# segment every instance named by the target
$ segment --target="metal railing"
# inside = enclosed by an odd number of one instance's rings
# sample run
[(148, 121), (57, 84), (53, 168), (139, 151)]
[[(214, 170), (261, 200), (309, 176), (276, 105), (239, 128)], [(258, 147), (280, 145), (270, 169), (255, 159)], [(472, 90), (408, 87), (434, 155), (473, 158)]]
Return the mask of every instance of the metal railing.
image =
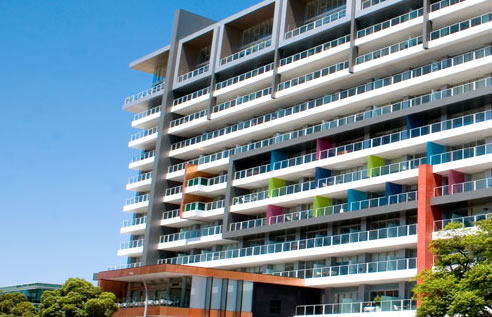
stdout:
[(320, 27), (324, 25), (328, 24), (342, 18), (346, 16), (346, 9), (345, 5), (330, 11), (339, 10), (336, 12), (332, 13), (325, 15), (325, 16), (314, 21), (303, 25), (299, 27), (289, 31), (285, 32), (284, 37), (285, 40), (292, 38), (304, 33)]
[(423, 7), (418, 9), (414, 10), (396, 17), (376, 24), (368, 27), (361, 30), (357, 31), (357, 38), (361, 38), (369, 35), (386, 29), (400, 24), (417, 18), (423, 15)]
[(251, 93), (250, 94), (241, 96), (235, 99), (231, 100), (228, 101), (215, 106), (212, 108), (212, 112), (215, 113), (222, 111), (253, 100), (260, 98), (264, 96), (271, 95), (272, 91), (271, 87), (270, 87)]
[(147, 159), (155, 156), (155, 152), (154, 150), (150, 150), (152, 151), (144, 152), (138, 155), (133, 157), (131, 163), (133, 163)]
[(152, 108), (134, 115), (134, 121), (139, 120), (156, 113), (160, 113), (161, 111), (161, 105), (158, 106), (153, 108)]
[(280, 253), (293, 251), (296, 253), (301, 250), (321, 248), (351, 243), (355, 243), (371, 241), (390, 238), (394, 238), (407, 236), (416, 235), (417, 231), (417, 224), (403, 226), (384, 228), (373, 230), (321, 237), (284, 242), (241, 248), (231, 249), (222, 251), (208, 252), (199, 254), (175, 257), (173, 258), (159, 259), (157, 264), (178, 264), (183, 265), (204, 262), (216, 261), (220, 260)]
[(128, 181), (128, 184), (132, 184), (146, 180), (152, 178), (152, 172), (147, 172), (142, 174), (141, 174), (130, 177)]
[(125, 99), (125, 105), (126, 105), (139, 100), (145, 97), (153, 95), (157, 95), (157, 94), (162, 92), (164, 88), (165, 83), (164, 82), (150, 88), (126, 98)]
[(170, 219), (175, 218), (179, 218), (180, 216), (180, 209), (173, 209), (175, 210), (165, 211), (162, 214), (162, 220)]
[(390, 205), (402, 203), (406, 202), (417, 201), (418, 191), (412, 191), (403, 193), (386, 196), (375, 198), (354, 202), (351, 203), (351, 211), (355, 211), (370, 208), (375, 208)]
[(141, 267), (142, 266), (142, 262), (136, 262), (134, 263), (122, 264), (110, 266), (107, 267), (107, 271), (117, 270), (124, 269)]
[(205, 87), (207, 88), (201, 89), (199, 90), (181, 97), (174, 99), (173, 104), (173, 106), (177, 106), (181, 104), (192, 100), (200, 97), (209, 93), (210, 91), (210, 87)]
[(209, 64), (204, 65), (194, 70), (179, 76), (178, 77), (177, 79), (178, 83), (188, 80), (204, 73), (208, 71), (209, 69)]
[(370, 7), (386, 1), (387, 0), (362, 0), (361, 3), (361, 9), (366, 9)]
[(385, 56), (396, 53), (409, 48), (419, 45), (423, 43), (423, 38), (424, 37), (420, 36), (392, 45), (386, 47), (357, 57), (356, 64), (361, 64), (373, 60), (378, 59)]
[(222, 175), (211, 178), (200, 177), (188, 180), (187, 185), (187, 187), (195, 186), (199, 185), (204, 186), (211, 186), (224, 183), (227, 181), (227, 174), (223, 175)]
[(152, 127), (154, 128), (147, 129), (131, 135), (130, 140), (130, 141), (134, 141), (151, 135), (157, 134), (158, 130), (158, 128), (156, 127)]
[(433, 231), (435, 232), (439, 231), (444, 230), (446, 226), (450, 223), (459, 223), (463, 225), (463, 228), (468, 228), (476, 226), (476, 223), (480, 221), (488, 219), (492, 214), (490, 213), (484, 213), (486, 214), (482, 214), (470, 216), (460, 217), (435, 221), (434, 220), (434, 224)]
[(144, 224), (146, 224), (147, 220), (147, 216), (142, 216), (144, 217), (140, 217), (131, 219), (124, 220), (123, 225), (123, 227), (127, 227), (139, 225)]
[(120, 250), (127, 249), (135, 248), (139, 247), (143, 247), (144, 241), (144, 239), (137, 239), (139, 240), (135, 240), (123, 242), (120, 245)]
[(165, 235), (161, 235), (160, 238), (159, 243), (167, 243), (181, 240), (194, 239), (207, 236), (222, 234), (222, 224), (217, 226), (203, 228), (198, 230), (184, 231), (176, 233)]
[(472, 27), (478, 26), (490, 22), (492, 19), (492, 13), (488, 13), (483, 15), (451, 25), (432, 32), (431, 31), (430, 37), (430, 41), (435, 40), (455, 33), (463, 31)]
[(178, 126), (192, 121), (200, 118), (205, 117), (208, 115), (208, 109), (203, 110), (199, 111), (171, 121), (170, 122), (170, 128), (173, 128)]
[(219, 200), (211, 202), (204, 203), (206, 202), (197, 202), (187, 203), (185, 206), (184, 212), (195, 211), (206, 211), (224, 208), (224, 200)]
[(450, 195), (467, 192), (472, 192), (485, 189), (492, 188), (492, 176), (491, 178), (487, 178), (473, 181), (465, 182), (449, 185), (439, 186), (434, 189), (434, 197), (438, 197)]
[(273, 63), (268, 64), (255, 69), (239, 75), (220, 82), (216, 84), (216, 90), (219, 90), (233, 85), (239, 83), (243, 81), (257, 76), (268, 72), (272, 70), (273, 70)]
[(443, 8), (451, 6), (465, 1), (467, 0), (444, 0), (431, 4), (430, 12), (431, 10), (431, 12), (439, 10)]
[[(430, 158), (430, 164), (435, 165), (466, 159), (486, 155), (492, 153), (492, 143), (487, 143), (489, 144), (484, 144), (473, 147), (465, 148), (443, 153), (432, 155)], [(490, 113), (491, 119), (492, 117), (492, 113)]]
[(320, 53), (329, 49), (334, 48), (343, 44), (350, 42), (350, 34), (342, 37), (332, 40), (322, 44), (303, 51), (281, 59), (280, 62), (280, 66), (284, 66), (298, 61), (306, 58)]
[(150, 197), (148, 193), (147, 194), (139, 195), (135, 196), (137, 197), (130, 198), (126, 200), (125, 205), (130, 205), (139, 203), (148, 201)]
[(165, 196), (169, 196), (178, 194), (182, 193), (182, 185), (180, 185), (175, 187), (169, 188), (167, 188), (165, 192)]
[(364, 302), (351, 302), (332, 304), (305, 305), (297, 306), (296, 309), (296, 316), (310, 316), (321, 315), (344, 314), (367, 313), (390, 312), (413, 311), (417, 309), (417, 301), (412, 299), (399, 299), (395, 300), (372, 301)]
[(231, 55), (225, 57), (220, 60), (220, 65), (224, 65), (231, 62), (252, 54), (257, 52), (265, 48), (270, 47), (272, 43), (271, 36), (268, 37), (268, 38), (260, 42), (250, 46), (238, 52)]

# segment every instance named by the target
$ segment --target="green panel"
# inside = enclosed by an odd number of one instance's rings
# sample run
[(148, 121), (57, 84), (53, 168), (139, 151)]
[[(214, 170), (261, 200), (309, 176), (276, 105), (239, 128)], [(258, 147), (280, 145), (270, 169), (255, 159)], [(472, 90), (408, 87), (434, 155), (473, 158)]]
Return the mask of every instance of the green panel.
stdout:
[(316, 218), (318, 215), (317, 209), (321, 208), (332, 205), (332, 199), (330, 198), (325, 197), (321, 196), (315, 196), (313, 202), (313, 214)]
[(379, 174), (372, 175), (373, 173), (372, 168), (374, 168), (379, 167), (384, 165), (384, 159), (376, 156), (371, 155), (369, 156), (368, 157), (368, 176), (371, 177), (376, 176)]
[(281, 179), (275, 178), (271, 178), (269, 181), (268, 191), (269, 197), (272, 197), (272, 190), (278, 188), (285, 187), (286, 185), (286, 181)]

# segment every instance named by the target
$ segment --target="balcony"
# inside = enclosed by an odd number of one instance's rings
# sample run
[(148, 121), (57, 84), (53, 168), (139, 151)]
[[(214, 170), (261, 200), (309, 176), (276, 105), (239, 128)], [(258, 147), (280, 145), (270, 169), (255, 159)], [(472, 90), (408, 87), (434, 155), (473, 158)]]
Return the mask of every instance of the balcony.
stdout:
[(179, 251), (187, 250), (197, 248), (205, 248), (220, 245), (229, 244), (237, 241), (222, 239), (222, 225), (204, 228), (199, 230), (187, 231), (166, 235), (160, 236), (158, 248), (162, 250)]
[(330, 11), (327, 15), (316, 20), (303, 25), (292, 30), (285, 32), (284, 37), (285, 41), (291, 39), (308, 32), (313, 33), (312, 31), (320, 28), (342, 18), (346, 16), (346, 9), (344, 5), (340, 7)]
[(182, 191), (182, 185), (166, 189), (164, 199), (163, 197), (163, 202), (169, 203), (173, 203), (178, 204), (181, 202), (183, 196)]
[(145, 231), (146, 227), (147, 220), (147, 216), (142, 216), (144, 217), (134, 218), (129, 220), (125, 220), (122, 227), (120, 229), (120, 234), (122, 234), (143, 235)]
[(135, 115), (131, 125), (133, 128), (148, 129), (152, 127), (158, 126), (159, 124), (161, 113), (161, 107), (160, 105), (139, 113)]
[(271, 76), (273, 75), (273, 63), (271, 63), (239, 75), (217, 83), (215, 88), (214, 95), (216, 97), (222, 97), (231, 95), (233, 93), (238, 94), (242, 94), (247, 93), (247, 91), (258, 89), (267, 84), (272, 80)]
[(268, 37), (260, 42), (243, 49), (238, 52), (231, 55), (225, 57), (220, 60), (220, 65), (222, 66), (247, 56), (251, 55), (271, 46), (272, 42), (271, 37)]
[(344, 316), (356, 317), (369, 315), (374, 316), (401, 317), (416, 317), (417, 301), (412, 299), (398, 299), (396, 300), (385, 300), (378, 302), (371, 301), (369, 302), (351, 302), (332, 304), (306, 305), (296, 306), (296, 315), (293, 317), (312, 316), (316, 316), (321, 317), (341, 314)]
[(177, 83), (180, 84), (190, 80), (191, 79), (208, 72), (209, 70), (209, 65), (207, 62), (207, 64), (197, 68), (194, 70), (181, 75), (177, 77)]
[(407, 247), (415, 247), (417, 242), (416, 236), (417, 226), (414, 224), (405, 226), (395, 227), (345, 234), (321, 237), (243, 248), (234, 249), (163, 259), (158, 260), (158, 264), (169, 264), (190, 265), (204, 267), (226, 268), (228, 269), (241, 267), (256, 266), (266, 264), (282, 263), (299, 260), (306, 261), (325, 258), (329, 256), (338, 256), (354, 254), (365, 252), (388, 250), (396, 250)]
[(158, 129), (159, 128), (155, 127), (150, 129), (138, 132), (138, 133), (132, 135), (129, 143), (128, 144), (129, 147), (134, 149), (147, 150), (154, 148), (158, 137)]
[(486, 214), (481, 214), (477, 215), (462, 217), (447, 219), (439, 220), (434, 222), (434, 226), (433, 228), (434, 234), (440, 231), (445, 229), (446, 226), (450, 223), (457, 223), (462, 224), (463, 228), (471, 228), (475, 227), (477, 222), (485, 220), (489, 218), (492, 214), (490, 213), (484, 213)]
[(143, 252), (143, 249), (144, 239), (139, 239), (121, 243), (120, 248), (117, 253), (118, 256), (120, 256), (137, 257), (142, 256)]
[(227, 186), (226, 181), (227, 183), (227, 175), (222, 175), (215, 177), (211, 178), (207, 178), (201, 177), (193, 179), (188, 180), (186, 189), (185, 190), (186, 193), (195, 194), (201, 196), (210, 197), (214, 197), (220, 195), (225, 195), (225, 191)]
[(489, 13), (479, 16), (448, 26), (442, 28), (435, 31), (431, 32), (430, 36), (430, 40), (433, 41), (450, 36), (456, 33), (465, 31), (466, 30), (480, 26), (492, 21), (492, 13)]
[(141, 192), (145, 192), (150, 191), (150, 189), (152, 182), (152, 172), (147, 172), (142, 174), (130, 177), (127, 185), (126, 186), (126, 190), (130, 191)]
[(173, 104), (171, 111), (180, 114), (188, 114), (199, 110), (206, 106), (207, 102), (210, 97), (210, 87), (205, 87), (207, 88), (202, 89), (176, 99), (174, 99)]
[(156, 151), (152, 150), (151, 151), (145, 152), (133, 157), (132, 160), (129, 164), (129, 169), (144, 171), (152, 170), (155, 158), (155, 152)]
[(165, 211), (163, 212), (162, 217), (160, 224), (162, 226), (177, 228), (188, 227), (195, 224), (200, 223), (195, 221), (194, 221), (183, 218), (180, 217), (180, 209), (176, 209), (169, 211)]
[(204, 202), (194, 202), (186, 204), (182, 217), (186, 219), (195, 220), (210, 221), (222, 219), (225, 211), (224, 206), (224, 200), (218, 200), (211, 202), (206, 203)]
[(182, 136), (188, 136), (193, 133), (197, 133), (195, 132), (200, 130), (198, 129), (208, 122), (208, 108), (185, 116), (171, 121), (168, 131), (169, 134), (174, 134)]
[(357, 57), (356, 64), (359, 65), (370, 61), (379, 59), (389, 55), (397, 53), (407, 49), (421, 45), (423, 42), (423, 38), (424, 37), (420, 36), (392, 45), (383, 48)]
[[(243, 221), (230, 224), (230, 231), (238, 231), (245, 230), (279, 224), (282, 224), (296, 222), (308, 219), (332, 216), (337, 214), (341, 214), (348, 211), (348, 205), (345, 203), (316, 209), (314, 213), (313, 210), (308, 210), (285, 214), (274, 216), (267, 218), (266, 217), (262, 218)], [(376, 208), (391, 205), (409, 202), (417, 200), (417, 192), (415, 191), (381, 197), (361, 201), (353, 202), (352, 201), (351, 212), (372, 208)]]
[(117, 265), (109, 266), (107, 267), (107, 271), (118, 270), (126, 269), (131, 268), (137, 268), (142, 266), (142, 262), (137, 262), (133, 263), (130, 263)]
[(163, 92), (165, 83), (164, 82), (150, 88), (126, 98), (124, 102), (124, 108), (130, 111), (144, 111), (144, 107), (148, 104), (151, 99), (158, 97), (163, 95)]
[(439, 197), (457, 194), (462, 193), (473, 192), (490, 188), (492, 188), (492, 177), (483, 179), (455, 184), (436, 187), (434, 190), (434, 197)]
[(139, 195), (135, 197), (127, 199), (123, 208), (124, 213), (125, 212), (131, 212), (136, 213), (147, 212), (149, 204), (149, 200), (150, 198), (149, 194), (142, 194), (144, 195)]
[(405, 259), (398, 259), (374, 262), (351, 264), (335, 266), (320, 267), (308, 269), (304, 269), (271, 273), (272, 275), (277, 276), (306, 279), (304, 285), (307, 287), (315, 287), (319, 288), (332, 287), (344, 287), (357, 286), (361, 284), (375, 284), (394, 283), (402, 281), (407, 281), (415, 277), (417, 273), (417, 258), (407, 258)]

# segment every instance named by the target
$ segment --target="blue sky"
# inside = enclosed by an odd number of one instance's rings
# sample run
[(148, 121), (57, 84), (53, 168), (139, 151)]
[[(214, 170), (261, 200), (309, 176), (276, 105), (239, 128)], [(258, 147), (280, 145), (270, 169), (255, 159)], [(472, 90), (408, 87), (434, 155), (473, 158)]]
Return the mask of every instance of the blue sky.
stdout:
[(0, 127), (1, 139), (0, 163), (3, 179), (0, 183), (1, 202), (0, 209), (0, 286), (38, 281), (60, 283), (70, 276), (92, 279), (92, 273), (103, 270), (109, 265), (124, 263), (124, 259), (116, 256), (116, 250), (126, 237), (118, 233), (123, 220), (130, 217), (122, 212), (123, 201), (132, 195), (123, 189), (129, 176), (134, 174), (128, 170), (128, 162), (136, 152), (126, 147), (130, 134), (137, 131), (130, 128), (131, 115), (120, 110), (124, 97), (149, 87), (152, 76), (128, 69), (129, 62), (168, 44), (175, 10), (181, 8), (218, 21), (260, 1), (256, 0), (231, 1), (227, 0), (104, 0), (69, 1), (65, 0), (0, 0), (0, 103), (2, 114)]

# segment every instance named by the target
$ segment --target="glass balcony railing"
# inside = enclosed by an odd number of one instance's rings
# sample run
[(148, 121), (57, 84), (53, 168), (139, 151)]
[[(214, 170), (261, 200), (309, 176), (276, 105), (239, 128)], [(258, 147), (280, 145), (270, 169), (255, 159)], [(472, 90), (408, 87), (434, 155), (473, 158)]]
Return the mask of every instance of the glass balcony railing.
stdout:
[(222, 224), (217, 226), (209, 227), (198, 230), (185, 231), (172, 234), (164, 235), (160, 236), (160, 240), (159, 243), (167, 243), (181, 240), (194, 239), (202, 237), (220, 234), (222, 233)]
[(244, 49), (234, 54), (225, 57), (220, 60), (220, 65), (224, 65), (226, 64), (237, 60), (250, 55), (266, 48), (270, 47), (272, 44), (271, 36), (266, 39)]
[(163, 212), (162, 216), (162, 220), (170, 219), (175, 218), (179, 218), (180, 216), (180, 209), (173, 209), (175, 210), (165, 211)]
[(349, 61), (343, 61), (343, 62), (333, 65), (327, 67), (308, 74), (303, 75), (278, 84), (278, 91), (282, 91), (282, 90), (294, 87), (302, 84), (307, 83), (313, 80), (327, 76), (332, 74), (349, 68)]
[(200, 97), (205, 95), (209, 93), (210, 91), (210, 87), (206, 87), (206, 88), (199, 90), (189, 94), (173, 100), (173, 106), (177, 106), (184, 103)]
[(107, 267), (107, 271), (118, 270), (122, 269), (135, 268), (140, 267), (142, 266), (142, 262), (135, 262), (137, 263), (132, 263), (124, 264), (109, 266)]
[(306, 58), (320, 53), (330, 49), (341, 45), (350, 42), (350, 35), (344, 36), (317, 46), (303, 51), (287, 57), (280, 59), (280, 66), (284, 66), (298, 61)]
[(208, 178), (200, 177), (188, 180), (187, 185), (187, 187), (198, 186), (196, 185), (207, 186), (211, 186), (224, 183), (227, 181), (227, 174), (223, 175), (222, 175), (211, 178)]
[(417, 235), (417, 224), (403, 226), (384, 228), (373, 230), (349, 233), (337, 235), (320, 237), (276, 243), (243, 248), (239, 248), (213, 252), (208, 252), (200, 254), (175, 257), (173, 258), (159, 259), (157, 264), (177, 264), (182, 265), (238, 258), (280, 253), (294, 251), (297, 255), (299, 250), (313, 249), (353, 243), (357, 243), (385, 239)]
[[(123, 301), (117, 303), (120, 309), (139, 307), (152, 306), (158, 306), (179, 307), (183, 307), (180, 297), (169, 297), (165, 297), (145, 300), (145, 297), (137, 298), (133, 297), (126, 300), (121, 300)], [(184, 307), (187, 308), (189, 307)]]
[(431, 7), (430, 11), (433, 12), (447, 7), (466, 1), (464, 0), (444, 0), (431, 4)]
[(146, 180), (152, 178), (152, 172), (147, 172), (142, 174), (133, 176), (129, 178), (128, 184), (132, 184)]
[(140, 217), (127, 220), (124, 221), (123, 226), (124, 227), (136, 226), (137, 225), (146, 224), (147, 220), (147, 216), (142, 216), (144, 217)]
[(129, 104), (148, 96), (155, 95), (162, 93), (165, 83), (163, 82), (150, 88), (129, 97), (125, 98), (125, 105)]
[(492, 13), (488, 13), (477, 17), (457, 23), (453, 25), (445, 27), (435, 31), (431, 32), (430, 37), (431, 40), (435, 40), (455, 33), (463, 31), (467, 29), (487, 23), (492, 20)]
[(193, 113), (177, 119), (171, 121), (170, 124), (170, 128), (173, 128), (184, 124), (200, 118), (205, 117), (208, 115), (208, 109)]
[(269, 196), (268, 191), (263, 191), (235, 197), (233, 199), (233, 205), (244, 204), (257, 201), (309, 191), (330, 186), (344, 184), (364, 179), (396, 173), (418, 168), (419, 165), (426, 163), (426, 158), (421, 158), (419, 159), (411, 160), (373, 168), (368, 170), (366, 169), (329, 177), (317, 180), (290, 185), (284, 187), (276, 188), (271, 191), (271, 197)]
[(216, 113), (242, 104), (268, 95), (271, 95), (272, 91), (271, 87), (268, 88), (265, 88), (256, 92), (251, 93), (247, 95), (244, 95), (232, 100), (230, 100), (221, 104), (217, 105), (212, 108), (212, 113)]
[[(471, 92), (480, 89), (492, 86), (492, 77), (486, 77), (486, 78), (430, 93), (413, 98), (374, 109), (316, 125), (286, 133), (277, 136), (254, 142), (225, 151), (208, 155), (189, 162), (198, 162), (198, 164), (203, 164), (215, 160), (210, 158), (220, 156), (224, 152), (229, 153), (225, 157), (277, 144), (315, 133), (339, 127), (405, 109), (422, 105), (438, 100)], [(324, 105), (324, 97), (287, 108), (278, 111), (283, 111), (282, 117), (309, 110)], [(180, 163), (169, 167), (168, 172), (173, 172), (184, 169), (184, 163)]]
[(246, 80), (268, 72), (272, 70), (273, 68), (273, 63), (268, 64), (255, 69), (226, 80), (220, 82), (216, 84), (216, 90), (219, 90), (228, 87)]
[(151, 135), (155, 134), (158, 132), (158, 128), (156, 127), (153, 128), (141, 131), (132, 135), (131, 136), (130, 141), (134, 141)]
[(170, 188), (167, 188), (165, 192), (165, 196), (169, 196), (178, 194), (182, 193), (182, 185), (174, 187)]
[(155, 156), (155, 152), (154, 150), (150, 150), (152, 151), (144, 152), (138, 155), (133, 157), (131, 163), (133, 163), (151, 158)]
[(373, 262), (352, 264), (333, 266), (321, 267), (288, 271), (276, 272), (271, 273), (270, 275), (294, 278), (308, 279), (350, 275), (359, 274), (363, 274), (378, 273), (403, 270), (416, 269), (417, 259), (415, 258), (406, 258), (404, 259), (394, 259), (390, 260)]
[(139, 247), (143, 247), (144, 241), (144, 239), (138, 239), (140, 240), (135, 240), (124, 242), (123, 241), (120, 245), (120, 248), (121, 250), (126, 249), (136, 248)]
[(386, 1), (387, 0), (362, 0), (361, 3), (361, 7), (362, 9), (366, 9), (370, 7)]
[[(453, 151), (443, 153), (434, 155), (431, 156), (430, 160), (432, 165), (436, 165), (470, 158), (486, 155), (492, 153), (492, 142), (487, 144), (480, 145), (473, 147), (465, 148)], [(492, 112), (488, 115), (492, 120)]]
[(208, 202), (209, 203), (201, 202), (195, 202), (189, 203), (185, 205), (185, 212), (194, 211), (206, 211), (224, 208), (224, 200), (216, 200), (218, 201)]
[(396, 299), (394, 300), (390, 300), (362, 302), (349, 302), (333, 304), (304, 305), (296, 307), (296, 317), (305, 316), (347, 314), (372, 313), (396, 312), (411, 311), (415, 311), (417, 308), (417, 300), (411, 299)]
[(491, 213), (484, 213), (486, 214), (481, 214), (477, 215), (462, 217), (447, 219), (439, 220), (434, 222), (434, 227), (433, 231), (435, 232), (439, 231), (444, 230), (446, 226), (450, 223), (459, 223), (463, 225), (463, 228), (468, 228), (476, 226), (476, 223), (487, 219), (492, 215)]
[(135, 197), (127, 199), (125, 203), (126, 206), (139, 203), (150, 201), (149, 200), (150, 197), (149, 194), (144, 194), (142, 195), (138, 195)]
[(345, 5), (330, 11), (330, 13), (321, 18), (309, 23), (303, 25), (295, 29), (285, 32), (284, 37), (285, 40), (295, 37), (312, 30), (328, 24), (342, 18), (346, 16), (346, 9)]
[(188, 80), (202, 74), (207, 72), (208, 70), (209, 72), (209, 64), (204, 65), (194, 70), (179, 76), (178, 76), (177, 80), (179, 84), (180, 83)]
[(436, 187), (434, 191), (434, 197), (438, 197), (468, 192), (472, 192), (485, 189), (492, 188), (492, 178), (486, 178), (484, 179), (454, 184)]
[(361, 56), (358, 56), (356, 60), (356, 64), (360, 64), (381, 58), (388, 55), (396, 53), (415, 46), (422, 44), (423, 40), (423, 36), (419, 36), (387, 47), (366, 54)]
[(315, 214), (312, 209), (269, 217), (254, 219), (233, 223), (230, 224), (230, 231), (237, 231), (244, 230), (271, 225), (294, 222), (314, 218), (329, 216), (342, 213), (347, 212), (352, 212), (368, 208), (374, 208), (417, 200), (417, 191), (403, 193), (381, 197), (352, 203), (352, 210), (348, 211), (348, 205), (347, 203), (328, 206), (316, 209)]
[(368, 27), (361, 30), (357, 31), (357, 38), (361, 38), (380, 31), (387, 29), (400, 24), (417, 18), (423, 15), (423, 8), (420, 8), (399, 16)]
[(152, 115), (156, 113), (160, 113), (161, 111), (161, 107), (159, 104), (159, 106), (152, 108), (134, 115), (134, 121), (142, 119), (148, 116)]
[(193, 159), (195, 160), (191, 160), (173, 165), (169, 166), (168, 169), (168, 173), (172, 173), (180, 171), (185, 169), (186, 165), (189, 164), (194, 165), (198, 165), (199, 163), (199, 159)]

